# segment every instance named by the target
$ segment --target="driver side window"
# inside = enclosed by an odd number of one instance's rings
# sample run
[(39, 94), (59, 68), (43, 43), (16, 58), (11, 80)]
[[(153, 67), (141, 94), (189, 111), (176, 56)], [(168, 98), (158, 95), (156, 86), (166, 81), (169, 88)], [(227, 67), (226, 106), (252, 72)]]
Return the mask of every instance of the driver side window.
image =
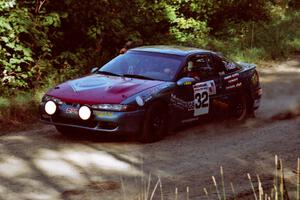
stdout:
[(190, 57), (187, 62), (185, 67), (184, 67), (182, 76), (180, 77), (191, 77), (196, 79), (197, 80), (206, 79), (214, 75), (214, 71), (210, 63), (211, 63), (209, 55), (201, 54), (199, 55), (195, 55)]

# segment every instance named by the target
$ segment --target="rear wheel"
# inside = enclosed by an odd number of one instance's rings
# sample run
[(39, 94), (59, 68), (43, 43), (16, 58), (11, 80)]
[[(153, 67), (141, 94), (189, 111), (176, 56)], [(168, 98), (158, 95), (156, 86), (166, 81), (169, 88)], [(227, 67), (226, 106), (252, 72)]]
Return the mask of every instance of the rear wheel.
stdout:
[(149, 106), (147, 110), (142, 128), (142, 132), (139, 138), (139, 141), (146, 143), (154, 142), (159, 140), (163, 138), (167, 131), (167, 110), (163, 103), (155, 102)]
[(255, 116), (255, 110), (253, 104), (254, 104), (253, 100), (249, 101), (248, 100), (247, 109), (247, 117), (251, 118), (255, 118), (256, 114)]
[(233, 119), (235, 119), (237, 121), (243, 121), (247, 116), (247, 111), (248, 105), (246, 97), (247, 96), (243, 94), (239, 94), (236, 99), (234, 103), (232, 104), (231, 109)]

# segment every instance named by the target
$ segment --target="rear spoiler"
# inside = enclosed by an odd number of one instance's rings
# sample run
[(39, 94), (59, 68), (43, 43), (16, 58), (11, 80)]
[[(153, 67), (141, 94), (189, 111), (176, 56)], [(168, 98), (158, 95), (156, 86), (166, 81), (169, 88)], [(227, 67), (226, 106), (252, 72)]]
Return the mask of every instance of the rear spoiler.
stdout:
[(245, 68), (250, 69), (254, 69), (258, 66), (256, 64), (250, 63), (241, 62), (237, 62), (237, 64), (238, 64), (244, 67)]

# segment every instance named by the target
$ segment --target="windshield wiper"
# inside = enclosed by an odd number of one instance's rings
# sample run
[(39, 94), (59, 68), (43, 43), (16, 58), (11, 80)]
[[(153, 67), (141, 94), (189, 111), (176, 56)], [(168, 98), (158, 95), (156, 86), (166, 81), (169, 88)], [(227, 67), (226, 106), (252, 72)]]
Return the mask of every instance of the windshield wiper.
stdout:
[(125, 74), (121, 75), (124, 77), (135, 78), (141, 79), (152, 80), (156, 80), (153, 78), (147, 77), (142, 75), (134, 74)]
[(109, 75), (116, 76), (120, 76), (120, 75), (112, 72), (106, 71), (98, 71), (95, 73), (100, 74)]

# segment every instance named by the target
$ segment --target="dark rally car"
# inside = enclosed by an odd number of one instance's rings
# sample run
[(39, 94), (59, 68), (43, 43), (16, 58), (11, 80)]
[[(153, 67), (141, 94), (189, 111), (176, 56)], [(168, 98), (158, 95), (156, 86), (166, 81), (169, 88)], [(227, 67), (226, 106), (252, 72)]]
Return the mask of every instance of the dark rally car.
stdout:
[(94, 68), (92, 74), (78, 79), (68, 81), (57, 86), (47, 92), (44, 96), (40, 105), (40, 113), (42, 122), (55, 125), (58, 131), (64, 134), (71, 134), (76, 130), (82, 129), (110, 133), (125, 133), (143, 142), (151, 142), (162, 138), (168, 128), (175, 128), (181, 124), (198, 120), (203, 116), (224, 113), (228, 116), (237, 120), (242, 120), (249, 115), (253, 115), (259, 105), (262, 92), (259, 82), (259, 78), (255, 65), (246, 63), (236, 63), (212, 51), (193, 48), (173, 46), (147, 46), (131, 49), (126, 53), (118, 56), (100, 68)]

